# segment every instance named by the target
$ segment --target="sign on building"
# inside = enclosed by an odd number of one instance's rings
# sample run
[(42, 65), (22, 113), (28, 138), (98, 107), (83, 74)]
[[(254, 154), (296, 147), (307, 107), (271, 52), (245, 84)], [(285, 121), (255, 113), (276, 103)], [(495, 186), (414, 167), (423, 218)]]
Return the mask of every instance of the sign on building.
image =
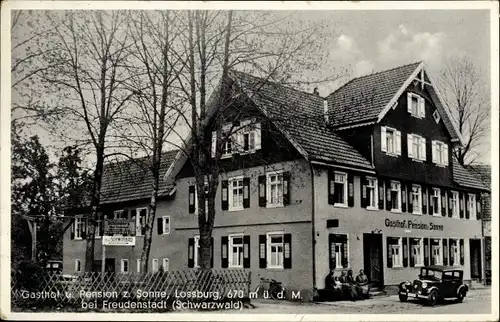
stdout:
[(103, 236), (102, 239), (102, 244), (105, 246), (135, 246), (135, 236)]
[(109, 219), (104, 222), (104, 236), (135, 236), (135, 222), (125, 219)]

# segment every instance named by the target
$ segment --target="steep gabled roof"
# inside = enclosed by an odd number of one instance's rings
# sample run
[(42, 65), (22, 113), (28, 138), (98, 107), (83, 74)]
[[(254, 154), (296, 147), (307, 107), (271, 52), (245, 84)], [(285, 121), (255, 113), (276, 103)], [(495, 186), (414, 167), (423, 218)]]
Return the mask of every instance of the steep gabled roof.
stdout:
[(462, 166), (454, 156), (452, 165), (453, 167), (453, 181), (460, 186), (488, 191), (490, 191), (490, 186), (486, 185), (477, 175), (470, 170), (467, 169)]
[[(136, 200), (146, 199), (151, 197), (153, 178), (152, 173), (149, 168), (149, 158), (144, 157), (105, 165), (103, 174), (101, 192), (101, 204), (106, 204)], [(173, 193), (174, 186), (166, 183), (163, 179), (163, 175), (170, 166), (178, 150), (163, 153), (160, 172), (160, 180), (158, 197), (162, 197)]]
[(370, 162), (329, 127), (325, 123), (323, 112), (323, 98), (317, 95), (304, 92), (237, 71), (232, 71), (231, 76), (237, 85), (255, 104), (282, 132), (301, 153), (308, 159), (337, 163), (370, 170), (374, 169)]

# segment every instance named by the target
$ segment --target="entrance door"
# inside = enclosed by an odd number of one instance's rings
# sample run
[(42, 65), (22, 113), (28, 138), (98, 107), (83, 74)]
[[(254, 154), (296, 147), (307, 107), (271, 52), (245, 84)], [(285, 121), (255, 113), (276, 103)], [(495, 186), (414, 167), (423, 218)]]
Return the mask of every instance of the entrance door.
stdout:
[(106, 258), (105, 261), (105, 271), (108, 272), (115, 272), (115, 259), (113, 258)]
[(470, 257), (471, 275), (471, 279), (481, 279), (481, 269), (482, 271), (481, 264), (481, 241), (478, 239), (471, 239), (469, 240), (470, 250)]
[(363, 247), (364, 267), (365, 273), (368, 277), (369, 281), (375, 286), (379, 285), (383, 285), (383, 255), (382, 234), (368, 234), (364, 233), (363, 236)]

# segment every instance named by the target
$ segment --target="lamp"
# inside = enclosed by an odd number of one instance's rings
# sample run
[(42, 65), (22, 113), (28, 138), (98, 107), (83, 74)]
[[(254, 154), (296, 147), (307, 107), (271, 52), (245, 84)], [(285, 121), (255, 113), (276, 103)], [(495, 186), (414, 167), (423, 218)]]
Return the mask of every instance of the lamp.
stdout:
[(375, 229), (370, 232), (373, 234), (378, 234), (382, 232), (382, 230), (380, 229)]

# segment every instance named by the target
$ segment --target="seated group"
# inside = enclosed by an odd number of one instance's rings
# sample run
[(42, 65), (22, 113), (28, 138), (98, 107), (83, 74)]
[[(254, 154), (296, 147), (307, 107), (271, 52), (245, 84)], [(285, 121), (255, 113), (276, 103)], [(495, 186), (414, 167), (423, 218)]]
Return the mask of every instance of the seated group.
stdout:
[(348, 271), (347, 276), (345, 271), (342, 271), (340, 276), (334, 276), (334, 270), (330, 270), (330, 272), (325, 279), (325, 290), (329, 290), (331, 294), (327, 297), (331, 299), (342, 300), (349, 300), (353, 301), (365, 299), (370, 297), (369, 293), (370, 287), (367, 276), (365, 275), (363, 270), (361, 269), (358, 276), (354, 278), (352, 269)]

